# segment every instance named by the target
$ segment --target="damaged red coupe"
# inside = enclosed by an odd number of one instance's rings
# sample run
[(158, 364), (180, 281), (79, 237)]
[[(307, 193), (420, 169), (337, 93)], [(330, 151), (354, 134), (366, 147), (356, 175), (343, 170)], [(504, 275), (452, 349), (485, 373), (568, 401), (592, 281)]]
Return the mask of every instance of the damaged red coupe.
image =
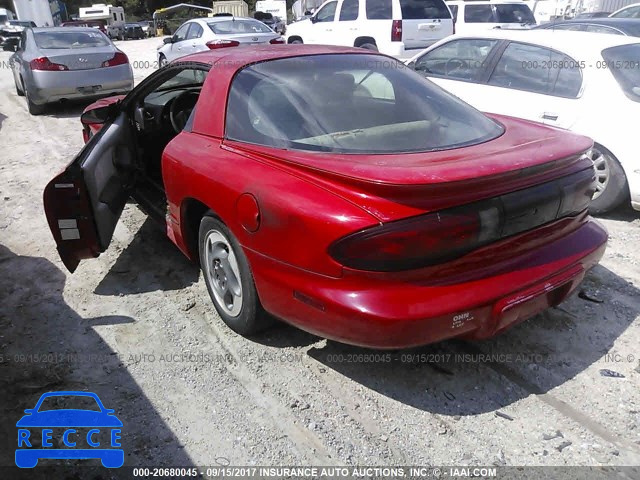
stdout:
[(586, 212), (596, 184), (592, 162), (584, 155), (593, 144), (589, 138), (515, 118), (482, 114), (387, 56), (360, 49), (302, 45), (220, 49), (188, 56), (152, 74), (127, 96), (105, 99), (88, 107), (82, 117), (87, 143), (72, 163), (45, 188), (44, 199), (48, 221), (64, 265), (73, 272), (82, 259), (96, 257), (108, 247), (117, 222), (129, 196), (166, 228), (166, 233), (183, 253), (200, 263), (211, 298), (222, 320), (239, 334), (250, 335), (265, 327), (274, 316), (317, 335), (347, 343), (380, 348), (410, 347), (454, 337), (487, 338), (565, 299), (603, 255), (608, 234)]

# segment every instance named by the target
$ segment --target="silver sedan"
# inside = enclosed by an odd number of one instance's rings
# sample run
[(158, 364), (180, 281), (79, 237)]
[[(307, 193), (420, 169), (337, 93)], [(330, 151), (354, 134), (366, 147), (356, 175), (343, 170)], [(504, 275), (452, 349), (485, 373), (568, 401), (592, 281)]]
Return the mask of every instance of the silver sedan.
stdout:
[(284, 44), (284, 39), (265, 24), (257, 20), (249, 18), (226, 16), (190, 20), (179, 26), (174, 35), (163, 39), (164, 44), (158, 48), (158, 65), (162, 67), (172, 60), (194, 53), (217, 48), (265, 43)]
[(94, 98), (127, 92), (133, 88), (133, 73), (127, 56), (115, 47), (108, 37), (97, 29), (80, 27), (71, 28), (57, 27), (29, 28), (24, 30), (17, 50), (10, 59), (17, 94), (26, 97), (29, 112), (34, 115), (42, 113), (47, 103), (70, 99), (87, 98)]

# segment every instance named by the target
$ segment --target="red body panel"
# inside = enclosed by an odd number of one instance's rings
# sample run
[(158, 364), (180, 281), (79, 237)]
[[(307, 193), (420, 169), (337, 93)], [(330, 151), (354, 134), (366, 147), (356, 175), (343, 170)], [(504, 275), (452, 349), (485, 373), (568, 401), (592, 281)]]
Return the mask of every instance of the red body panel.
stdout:
[(162, 160), (162, 172), (168, 205), (167, 234), (186, 255), (197, 258), (189, 243), (191, 225), (185, 220), (192, 199), (208, 207), (229, 227), (247, 254), (261, 303), (268, 312), (308, 331), (343, 342), (385, 348), (414, 346), (457, 336), (485, 338), (565, 299), (604, 252), (607, 233), (584, 212), (485, 246), (448, 263), (404, 272), (376, 273), (347, 269), (326, 253), (331, 243), (353, 232), (384, 223), (508, 193), (592, 167), (581, 154), (593, 145), (590, 139), (548, 127), (507, 117), (492, 116), (506, 127), (503, 136), (483, 144), (449, 151), (395, 155), (349, 155), (288, 151), (224, 141), (224, 123), (229, 86), (236, 72), (249, 63), (288, 56), (350, 52), (370, 54), (359, 49), (317, 46), (266, 47), (227, 49), (199, 54), (182, 59), (212, 64), (212, 69), (201, 91), (191, 132), (183, 131), (166, 146)]

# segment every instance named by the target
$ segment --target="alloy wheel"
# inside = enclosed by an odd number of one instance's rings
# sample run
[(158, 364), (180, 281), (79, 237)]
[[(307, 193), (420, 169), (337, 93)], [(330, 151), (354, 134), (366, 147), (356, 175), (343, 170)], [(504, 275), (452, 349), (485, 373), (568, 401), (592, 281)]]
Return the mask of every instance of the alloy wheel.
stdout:
[(243, 296), (240, 271), (237, 259), (226, 237), (220, 231), (213, 230), (208, 233), (205, 243), (205, 265), (207, 277), (212, 288), (216, 303), (224, 310), (226, 314), (232, 317), (236, 317), (240, 314), (242, 307)]
[(596, 173), (596, 190), (593, 195), (592, 200), (597, 198), (604, 192), (608, 185), (611, 178), (610, 164), (611, 160), (607, 154), (594, 147), (587, 154), (593, 162)]

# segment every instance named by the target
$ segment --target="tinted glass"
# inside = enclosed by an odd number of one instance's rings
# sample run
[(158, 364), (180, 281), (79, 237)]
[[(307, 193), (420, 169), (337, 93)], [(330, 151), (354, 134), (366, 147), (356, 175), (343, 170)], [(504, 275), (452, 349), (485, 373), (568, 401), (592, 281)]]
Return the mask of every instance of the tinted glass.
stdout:
[(337, 6), (337, 2), (332, 2), (327, 4), (322, 8), (318, 11), (315, 17), (317, 22), (329, 22), (334, 21), (335, 17), (335, 13)]
[(495, 5), (497, 17), (499, 23), (535, 24), (536, 22), (533, 13), (527, 5), (523, 4), (497, 4)]
[(602, 56), (609, 66), (609, 69), (616, 79), (618, 83), (629, 98), (640, 103), (640, 44), (630, 44), (607, 49), (602, 52)]
[(358, 16), (359, 8), (359, 0), (344, 0), (341, 9), (339, 19), (341, 21), (349, 21), (356, 20)]
[(582, 81), (582, 74), (576, 61), (564, 55), (549, 49), (541, 47), (512, 42), (505, 50), (488, 82), (491, 85), (544, 94), (568, 97), (576, 97), (581, 87)]
[(187, 39), (194, 39), (202, 37), (203, 29), (199, 24), (196, 23), (192, 23), (190, 28), (188, 32)]
[(609, 27), (600, 25), (590, 25), (586, 26), (586, 32), (599, 33), (603, 33), (617, 35), (623, 35), (623, 33), (618, 30), (614, 28)]
[(491, 5), (470, 5), (466, 4), (465, 7), (465, 11), (464, 18), (466, 23), (495, 23), (496, 21), (494, 17), (493, 10)]
[(503, 128), (479, 112), (413, 72), (400, 63), (383, 56), (342, 54), (344, 55), (320, 55), (272, 60), (247, 67), (237, 74), (232, 84), (227, 107), (226, 137), (238, 141), (289, 149), (344, 153), (399, 153), (447, 149), (484, 142), (501, 134)]
[(391, 1), (387, 0), (366, 0), (366, 15), (367, 19), (392, 19), (392, 5)]
[(454, 21), (457, 21), (458, 5), (451, 5), (449, 6), (452, 13), (452, 17)]
[(217, 35), (234, 34), (240, 34), (245, 33), (249, 34), (262, 33), (272, 33), (271, 29), (261, 22), (255, 20), (245, 19), (247, 20), (233, 19), (235, 20), (212, 22), (208, 23), (209, 28)]
[(34, 37), (37, 47), (41, 49), (74, 49), (92, 47), (102, 47), (107, 46), (111, 43), (107, 37), (98, 30), (90, 32), (79, 32), (75, 31), (63, 32), (34, 32)]
[(417, 19), (435, 19), (452, 18), (443, 0), (400, 0), (402, 19), (406, 20)]
[(417, 60), (414, 69), (425, 74), (438, 75), (458, 79), (470, 80), (474, 79), (483, 67), (486, 60), (492, 49), (498, 42), (498, 40), (476, 39), (464, 39), (451, 41), (429, 52)]

